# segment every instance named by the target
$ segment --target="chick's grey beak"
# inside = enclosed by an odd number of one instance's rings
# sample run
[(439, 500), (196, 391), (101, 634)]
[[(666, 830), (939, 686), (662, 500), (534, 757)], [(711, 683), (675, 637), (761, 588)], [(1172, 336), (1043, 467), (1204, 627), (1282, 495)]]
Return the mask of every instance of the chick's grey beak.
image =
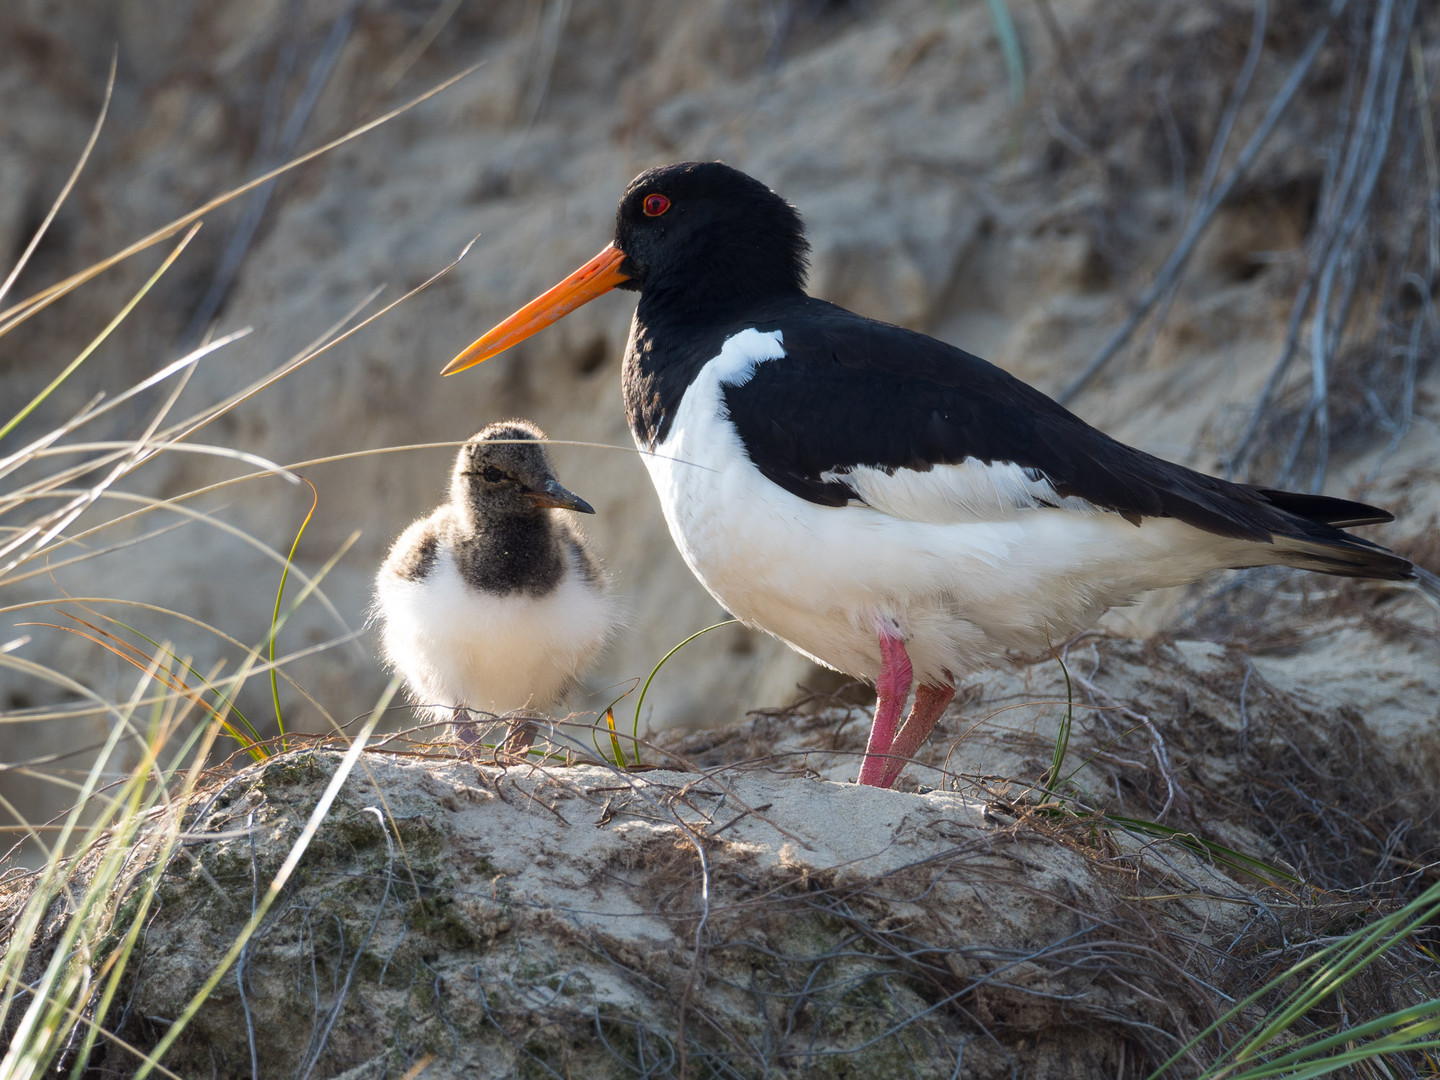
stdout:
[(596, 511), (582, 498), (565, 488), (552, 478), (545, 483), (541, 489), (527, 493), (538, 507), (564, 509), (593, 515)]

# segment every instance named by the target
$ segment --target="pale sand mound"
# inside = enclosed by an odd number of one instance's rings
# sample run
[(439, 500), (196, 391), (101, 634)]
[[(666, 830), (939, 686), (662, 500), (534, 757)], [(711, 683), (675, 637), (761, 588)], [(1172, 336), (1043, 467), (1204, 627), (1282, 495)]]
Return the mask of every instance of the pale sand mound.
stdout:
[[(1065, 696), (1060, 666), (1051, 659), (995, 675), (969, 694), (927, 751), (949, 771), (913, 766), (905, 775), (945, 789), (883, 792), (834, 781), (854, 774), (865, 727), (863, 709), (767, 714), (724, 732), (689, 735), (679, 748), (691, 770), (624, 772), (602, 765), (494, 765), (367, 753), (244, 959), (244, 997), (232, 971), (165, 1061), (183, 1075), (250, 1076), (252, 1029), (260, 1075), (397, 1076), (429, 1056), (423, 1076), (848, 1076), (1141, 1077), (1283, 964), (1414, 891), (1427, 875), (1405, 873), (1438, 849), (1432, 792), (1417, 778), (1414, 733), (1379, 730), (1353, 707), (1319, 706), (1285, 680), (1303, 678), (1295, 656), (1253, 658), (1204, 643), (1159, 645), (1095, 638), (1068, 652), (1077, 708), (1062, 789), (1114, 814), (1164, 820), (1192, 837), (1120, 829), (1085, 811), (1038, 810), (1034, 781), (1048, 764)], [(341, 755), (307, 749), (229, 780), (196, 815), (188, 857), (177, 859), (138, 959), (122, 1035), (150, 1046), (218, 962), (301, 829)], [(1350, 1023), (1434, 993), (1399, 952), (1345, 999)], [(1307, 645), (1312, 667), (1339, 662), (1367, 632), (1349, 620)], [(1271, 882), (1204, 856), (1197, 839), (1270, 862)], [(1435, 707), (1434, 663), (1426, 685), (1408, 688)], [(749, 763), (693, 770), (707, 760)], [(649, 761), (678, 761), (652, 748)]]

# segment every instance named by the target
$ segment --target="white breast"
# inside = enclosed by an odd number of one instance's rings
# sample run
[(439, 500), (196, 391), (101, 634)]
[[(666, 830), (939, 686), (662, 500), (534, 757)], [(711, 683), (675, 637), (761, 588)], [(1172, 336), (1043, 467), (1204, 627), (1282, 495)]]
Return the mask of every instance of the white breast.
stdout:
[(1106, 608), (1129, 601), (1149, 588), (1183, 583), (1217, 567), (1254, 560), (1253, 546), (1219, 538), (1170, 519), (1153, 519), (1137, 526), (1077, 499), (1063, 499), (1015, 465), (987, 466), (975, 461), (923, 471), (862, 468), (831, 476), (857, 488), (867, 505), (821, 506), (795, 496), (765, 478), (750, 460), (723, 408), (722, 385), (743, 383), (759, 363), (784, 363), (782, 334), (747, 330), (733, 336), (686, 390), (664, 442), (644, 457), (673, 538), (696, 577), (735, 617), (770, 632), (821, 663), (870, 680), (879, 672), (876, 620), (886, 620), (904, 636), (918, 680), (940, 681), (946, 671), (957, 678), (1014, 650), (1037, 651), (1092, 624)]
[(422, 581), (409, 580), (382, 572), (377, 581), (377, 601), (383, 620), (382, 639), (387, 660), (405, 677), (418, 704), (429, 706), (435, 719), (448, 719), (456, 705), (498, 715), (521, 708), (544, 710), (558, 703), (601, 648), (617, 623), (617, 605), (600, 583), (587, 582), (573, 558), (559, 587), (539, 599), (522, 592), (501, 596), (466, 587), (450, 549), (442, 543), (430, 573)]

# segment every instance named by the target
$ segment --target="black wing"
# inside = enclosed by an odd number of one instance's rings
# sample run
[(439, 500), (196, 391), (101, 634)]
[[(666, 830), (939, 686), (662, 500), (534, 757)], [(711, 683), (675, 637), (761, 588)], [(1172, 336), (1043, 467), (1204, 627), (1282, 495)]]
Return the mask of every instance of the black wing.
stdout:
[(1172, 517), (1222, 536), (1265, 542), (1278, 535), (1375, 547), (1329, 526), (1386, 522), (1393, 516), (1380, 509), (1353, 501), (1276, 491), (1225, 481), (1149, 455), (1110, 438), (1023, 382), (978, 357), (919, 333), (869, 320), (821, 301), (809, 300), (801, 310), (749, 321), (757, 330), (782, 330), (785, 358), (759, 364), (746, 383), (724, 387), (724, 403), (752, 462), (772, 481), (800, 497), (824, 505), (843, 505), (857, 496), (842, 475), (855, 465), (924, 472), (938, 465), (1013, 463), (1047, 484), (1060, 498), (1078, 498), (1137, 523), (1145, 517)]

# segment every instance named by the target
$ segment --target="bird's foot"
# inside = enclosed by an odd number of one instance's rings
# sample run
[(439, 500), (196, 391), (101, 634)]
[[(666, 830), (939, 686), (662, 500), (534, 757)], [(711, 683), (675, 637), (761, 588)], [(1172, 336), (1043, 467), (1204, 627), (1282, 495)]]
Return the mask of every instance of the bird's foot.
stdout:
[(497, 719), (492, 714), (486, 713), (477, 715), (464, 706), (458, 706), (454, 708), (453, 722), (453, 730), (459, 754), (464, 759), (477, 760), (485, 756), (485, 748), (483, 741), (485, 729)]
[[(542, 715), (528, 710), (519, 710), (498, 716), (487, 712), (477, 716), (465, 707), (455, 707), (453, 723), (457, 746), (461, 757), (471, 760), (487, 758), (500, 763), (523, 761), (527, 756), (537, 736)], [(506, 733), (499, 746), (487, 747), (483, 741), (485, 728), (498, 722), (506, 723)]]
[(892, 786), (902, 769), (910, 760), (929, 735), (955, 694), (953, 681), (940, 685), (922, 685), (916, 688), (913, 704), (910, 713), (891, 745), (880, 786), (887, 788)]
[(476, 756), (475, 750), (479, 745), (481, 736), (479, 723), (472, 718), (468, 710), (463, 707), (455, 707), (453, 716), (454, 734), (463, 756), (472, 757)]
[(523, 713), (510, 715), (507, 733), (500, 748), (499, 757), (520, 761), (525, 759), (536, 738), (538, 731), (538, 717), (533, 714)]

